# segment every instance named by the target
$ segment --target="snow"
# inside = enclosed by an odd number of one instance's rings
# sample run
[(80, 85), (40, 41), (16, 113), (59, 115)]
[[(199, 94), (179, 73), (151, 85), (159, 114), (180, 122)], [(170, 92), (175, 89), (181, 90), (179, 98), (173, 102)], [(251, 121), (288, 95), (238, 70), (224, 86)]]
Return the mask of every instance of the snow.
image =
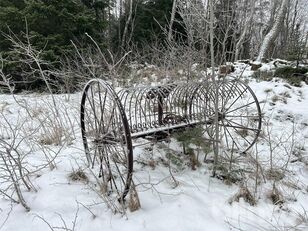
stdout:
[[(62, 109), (61, 113), (65, 117), (64, 108), (69, 116), (73, 127), (72, 142), (63, 146), (47, 145), (50, 150), (59, 151), (54, 169), (45, 168), (40, 170), (30, 177), (36, 190), (28, 191), (22, 187), (24, 198), (31, 209), (28, 213), (20, 204), (15, 204), (4, 198), (0, 198), (0, 230), (6, 231), (13, 230), (49, 230), (48, 224), (56, 230), (67, 225), (67, 230), (153, 230), (265, 230), (283, 229), (289, 227), (295, 227), (299, 230), (308, 230), (308, 224), (300, 221), (300, 214), (304, 215), (308, 208), (308, 169), (307, 165), (308, 135), (308, 86), (304, 84), (300, 88), (291, 86), (279, 79), (274, 79), (270, 82), (256, 80), (251, 78), (252, 71), (243, 64), (237, 64), (236, 73), (242, 73), (243, 78), (249, 79), (249, 84), (257, 96), (264, 114), (264, 122), (269, 122), (268, 127), (271, 132), (273, 142), (284, 141), (295, 131), (294, 146), (303, 148), (302, 158), (307, 159), (306, 164), (300, 161), (290, 162), (284, 180), (276, 185), (283, 194), (285, 203), (274, 205), (267, 196), (272, 187), (272, 181), (261, 182), (258, 191), (257, 206), (252, 206), (241, 199), (237, 202), (229, 203), (231, 198), (239, 191), (239, 184), (226, 185), (222, 180), (211, 177), (211, 164), (203, 164), (194, 172), (187, 165), (180, 169), (173, 166), (173, 174), (179, 185), (175, 187), (168, 168), (158, 161), (166, 156), (165, 148), (168, 144), (158, 144), (153, 147), (153, 156), (141, 146), (134, 149), (134, 179), (141, 203), (141, 209), (132, 213), (127, 209), (126, 214), (113, 214), (98, 194), (93, 190), (94, 184), (90, 179), (90, 183), (76, 182), (69, 179), (69, 174), (74, 170), (81, 168), (90, 176), (86, 163), (79, 126), (79, 102), (81, 97), (80, 93), (70, 95), (68, 100), (68, 95), (56, 95), (56, 99)], [(0, 95), (0, 118), (2, 126), (6, 124), (2, 118), (7, 118), (11, 126), (15, 126), (25, 119), (27, 128), (35, 129), (38, 124), (38, 116), (31, 121), (23, 108), (17, 104), (13, 97), (8, 95)], [(28, 94), (15, 96), (21, 103), (30, 107), (40, 115), (40, 111), (45, 113), (49, 111), (51, 99), (49, 95)], [(26, 157), (27, 166), (31, 169), (37, 169), (39, 165), (45, 162), (45, 156), (39, 146), (30, 147), (28, 141), (42, 135), (40, 131), (21, 143), (21, 150), (32, 152)], [(274, 153), (274, 165), (278, 168), (283, 169), (288, 157), (285, 153), (285, 148), (290, 146), (290, 140), (280, 143)], [(260, 139), (257, 146), (260, 160), (268, 169), (269, 153), (269, 147), (267, 141), (267, 135), (263, 134), (264, 138)], [(157, 163), (155, 167), (143, 166), (140, 162), (146, 162), (152, 157)], [(173, 140), (169, 145), (174, 149), (180, 149), (180, 144)], [(11, 134), (4, 134), (1, 126), (0, 138), (5, 139)], [(291, 182), (299, 188), (285, 186)], [(263, 64), (264, 69), (268, 70), (273, 67)], [(297, 159), (297, 155), (292, 155), (291, 160)], [(248, 185), (253, 183), (246, 181)]]

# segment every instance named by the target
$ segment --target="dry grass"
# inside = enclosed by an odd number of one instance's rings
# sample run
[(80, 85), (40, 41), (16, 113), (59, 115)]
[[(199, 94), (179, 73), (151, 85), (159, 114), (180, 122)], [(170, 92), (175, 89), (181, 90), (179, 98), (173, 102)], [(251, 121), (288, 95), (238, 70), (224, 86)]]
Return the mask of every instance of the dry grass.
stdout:
[(54, 127), (50, 127), (50, 130), (46, 130), (46, 133), (43, 133), (41, 136), (40, 141), (39, 139), (40, 144), (45, 145), (57, 145), (55, 146), (61, 145), (63, 141), (62, 138), (63, 137), (65, 136), (65, 129), (62, 127), (56, 126), (52, 126)]
[(282, 184), (291, 189), (296, 190), (300, 190), (302, 189), (301, 186), (298, 185), (298, 182), (296, 182), (289, 180), (286, 180), (282, 181)]
[(284, 198), (282, 194), (277, 188), (274, 182), (272, 190), (270, 190), (269, 194), (268, 192), (267, 198), (271, 200), (271, 201), (274, 205), (283, 204), (284, 202)]
[(155, 160), (151, 159), (148, 161), (148, 166), (149, 166), (153, 169), (151, 170), (155, 170), (156, 166), (156, 164)]
[[(275, 103), (280, 102), (278, 101), (285, 103), (283, 104), (287, 104), (287, 97), (284, 95), (279, 95), (281, 96), (277, 95), (273, 95), (271, 99), (273, 104), (275, 105)], [(289, 96), (290, 98), (290, 95)]]
[(129, 199), (128, 206), (129, 210), (132, 212), (139, 210), (141, 207), (141, 206), (138, 194), (136, 189), (134, 185), (132, 185), (130, 189), (129, 195)]
[(280, 181), (281, 180), (285, 177), (285, 175), (283, 171), (279, 169), (270, 169), (264, 173), (266, 174), (265, 175), (268, 180)]
[(254, 206), (258, 203), (257, 202), (255, 198), (252, 194), (247, 187), (241, 186), (238, 193), (235, 194), (229, 201), (230, 205), (231, 204), (235, 201), (235, 202), (239, 202), (240, 198), (243, 198), (245, 202), (246, 202), (252, 206)]
[(87, 183), (89, 182), (88, 176), (86, 174), (83, 170), (79, 168), (80, 169), (74, 170), (69, 174), (69, 179), (73, 181), (77, 181)]
[(72, 142), (75, 138), (75, 118), (71, 118), (71, 112), (67, 106), (60, 100), (56, 99), (58, 108), (54, 111), (52, 104), (47, 100), (43, 100), (39, 107), (38, 105), (28, 107), (28, 110), (31, 116), (31, 122), (37, 126), (39, 125), (39, 129), (37, 133), (38, 134), (37, 141), (40, 145), (51, 145), (60, 146), (73, 143)]
[(235, 132), (238, 134), (243, 137), (247, 137), (249, 135), (249, 131), (246, 129), (239, 129)]
[(290, 98), (291, 98), (291, 96), (289, 92), (287, 91), (284, 92), (279, 94), (280, 95), (283, 97)]
[(297, 211), (295, 212), (297, 216), (296, 223), (297, 221), (297, 226), (301, 226), (302, 230), (307, 230), (308, 228), (308, 213), (306, 209), (304, 208), (303, 207), (303, 212), (297, 212)]
[(273, 89), (272, 88), (268, 88), (263, 91), (268, 94), (269, 93), (273, 91)]
[(9, 104), (8, 102), (1, 102), (0, 105), (0, 113), (2, 114), (5, 110)]
[(271, 98), (272, 102), (274, 102), (275, 103), (279, 101), (280, 99), (281, 98), (277, 95), (275, 95)]

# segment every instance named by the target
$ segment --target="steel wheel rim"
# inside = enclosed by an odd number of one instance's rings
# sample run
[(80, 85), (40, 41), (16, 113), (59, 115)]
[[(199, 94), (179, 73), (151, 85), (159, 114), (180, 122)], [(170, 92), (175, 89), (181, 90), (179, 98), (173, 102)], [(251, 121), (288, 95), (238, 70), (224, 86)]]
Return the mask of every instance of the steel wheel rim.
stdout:
[(133, 167), (133, 152), (131, 138), (126, 116), (122, 106), (117, 96), (109, 84), (101, 80), (95, 79), (88, 82), (84, 89), (81, 102), (81, 125), (82, 137), (88, 163), (89, 167), (96, 173), (98, 170), (98, 175), (102, 188), (100, 190), (112, 200), (116, 200), (123, 202), (129, 190), (131, 182)]
[[(220, 146), (229, 151), (236, 151), (240, 153), (245, 153), (256, 143), (261, 131), (262, 117), (261, 109), (257, 98), (251, 88), (245, 83), (237, 79), (230, 80), (223, 80), (218, 82), (218, 106), (219, 110), (218, 114), (219, 120)], [(215, 118), (215, 89), (212, 87), (209, 91), (209, 106), (208, 108), (211, 112), (213, 118)], [(214, 124), (210, 123), (207, 128), (209, 137), (214, 137)]]

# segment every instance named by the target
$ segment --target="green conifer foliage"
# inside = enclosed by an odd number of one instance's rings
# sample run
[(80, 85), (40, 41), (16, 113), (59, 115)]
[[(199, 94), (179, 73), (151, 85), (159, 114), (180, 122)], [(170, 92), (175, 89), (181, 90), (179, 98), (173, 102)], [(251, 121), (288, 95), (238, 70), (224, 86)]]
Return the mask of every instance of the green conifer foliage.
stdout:
[[(97, 3), (97, 5), (88, 7), (80, 1), (68, 0), (29, 0), (27, 1), (19, 0), (13, 1), (1, 1), (0, 10), (0, 30), (5, 33), (9, 33), (9, 29), (19, 37), (26, 29), (26, 21), (33, 45), (39, 49), (44, 49), (46, 54), (46, 59), (55, 60), (58, 56), (72, 49), (70, 40), (77, 40), (82, 41), (86, 32), (101, 42), (103, 41), (103, 33), (107, 23), (101, 18), (96, 16), (95, 9), (106, 7), (106, 5)], [(9, 43), (1, 35), (0, 42), (0, 51), (7, 51), (9, 47)]]

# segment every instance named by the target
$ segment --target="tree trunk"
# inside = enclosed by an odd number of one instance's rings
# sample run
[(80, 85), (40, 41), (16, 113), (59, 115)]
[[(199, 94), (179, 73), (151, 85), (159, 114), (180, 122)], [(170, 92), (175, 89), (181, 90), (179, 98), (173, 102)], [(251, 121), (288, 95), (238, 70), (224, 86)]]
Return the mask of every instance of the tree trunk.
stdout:
[(296, 0), (295, 6), (294, 13), (292, 21), (291, 30), (291, 37), (292, 37), (294, 36), (295, 26), (297, 18), (298, 10), (298, 0)]
[(169, 25), (168, 38), (168, 42), (170, 42), (172, 38), (172, 28), (175, 17), (176, 10), (177, 0), (173, 0), (173, 4), (172, 8), (171, 17)]
[(241, 47), (244, 41), (245, 37), (247, 33), (248, 27), (250, 27), (252, 22), (255, 11), (255, 3), (253, 0), (251, 3), (251, 10), (250, 17), (246, 20), (243, 31), (241, 34), (239, 39), (236, 44), (235, 49), (235, 56), (234, 60), (237, 61), (239, 57), (241, 49)]
[(219, 134), (218, 115), (218, 95), (219, 91), (218, 86), (215, 79), (215, 62), (214, 57), (215, 59), (214, 48), (214, 0), (211, 0), (210, 3), (210, 42), (211, 62), (211, 66), (212, 72), (211, 76), (213, 83), (215, 91), (215, 109), (214, 128), (215, 132), (214, 137), (215, 135), (215, 141), (213, 142), (214, 156), (214, 163), (212, 175), (215, 176), (218, 163), (218, 157), (219, 153), (217, 140), (219, 140)]
[(119, 2), (119, 8), (118, 23), (118, 40), (120, 44), (122, 38), (121, 35), (121, 21), (122, 17), (123, 1), (121, 0)]
[(256, 60), (257, 62), (261, 62), (262, 60), (265, 56), (270, 47), (270, 46), (275, 40), (276, 39), (283, 24), (285, 15), (287, 10), (287, 6), (288, 0), (283, 0), (279, 11), (276, 19), (272, 27), (265, 37), (261, 46), (259, 52), (258, 56)]
[(129, 13), (127, 21), (126, 20), (124, 31), (122, 37), (121, 48), (124, 49), (124, 47), (128, 31), (128, 29), (130, 22), (132, 18), (133, 8), (133, 0), (130, 0), (129, 5)]

